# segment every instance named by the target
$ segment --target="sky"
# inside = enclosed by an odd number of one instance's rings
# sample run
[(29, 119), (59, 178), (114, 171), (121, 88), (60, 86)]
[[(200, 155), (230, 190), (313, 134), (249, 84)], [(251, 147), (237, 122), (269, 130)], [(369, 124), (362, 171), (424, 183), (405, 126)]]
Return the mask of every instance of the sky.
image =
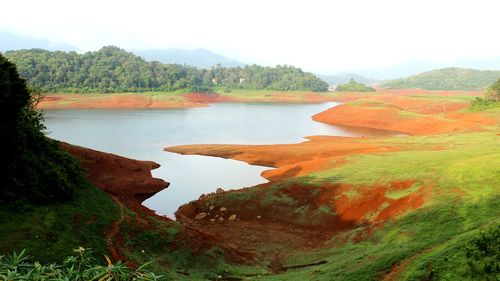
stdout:
[(0, 20), (0, 29), (22, 35), (48, 39), (55, 42), (72, 44), (82, 51), (96, 50), (105, 45), (114, 45), (127, 49), (180, 48), (192, 49), (205, 48), (237, 60), (265, 65), (289, 64), (320, 73), (344, 69), (381, 68), (406, 61), (421, 60), (446, 62), (459, 58), (500, 57), (500, 36), (498, 36), (500, 0), (476, 0), (472, 1), (452, 0), (358, 0), (330, 1), (306, 0), (302, 1), (256, 0), (198, 0), (164, 1), (144, 0), (140, 1), (92, 0), (18, 0), (14, 1), (0, 0), (2, 9)]

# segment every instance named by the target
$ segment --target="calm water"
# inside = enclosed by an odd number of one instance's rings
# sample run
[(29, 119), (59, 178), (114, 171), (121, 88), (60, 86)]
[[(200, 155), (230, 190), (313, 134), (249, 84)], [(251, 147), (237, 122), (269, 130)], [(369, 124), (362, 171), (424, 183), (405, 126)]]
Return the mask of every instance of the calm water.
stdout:
[(312, 121), (311, 116), (335, 105), (337, 103), (314, 104), (257, 104), (229, 103), (225, 104), (213, 104), (205, 108), (153, 110), (45, 110), (46, 126), (50, 137), (71, 143), (140, 160), (153, 160), (162, 166), (153, 171), (153, 175), (171, 183), (169, 187), (143, 203), (158, 213), (172, 217), (179, 206), (197, 198), (203, 193), (213, 192), (219, 187), (226, 189), (240, 188), (266, 182), (264, 178), (260, 177), (260, 173), (269, 167), (254, 166), (238, 161), (202, 156), (184, 156), (162, 151), (164, 147), (186, 144), (230, 143), (235, 144), (262, 144), (291, 143), (304, 141), (303, 136), (318, 135), (356, 136), (371, 134), (380, 134), (380, 131), (353, 131)]

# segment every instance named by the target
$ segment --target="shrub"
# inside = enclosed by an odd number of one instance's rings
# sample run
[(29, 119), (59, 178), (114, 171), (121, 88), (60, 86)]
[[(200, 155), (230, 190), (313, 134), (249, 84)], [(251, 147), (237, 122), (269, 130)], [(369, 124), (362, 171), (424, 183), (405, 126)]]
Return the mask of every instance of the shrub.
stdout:
[(500, 225), (481, 232), (467, 245), (465, 250), (466, 252), (467, 263), (469, 267), (472, 276), (480, 278), (484, 280), (500, 280)]
[(62, 264), (53, 264), (43, 265), (35, 261), (23, 250), (18, 254), (15, 252), (5, 257), (0, 256), (0, 280), (66, 280), (81, 281), (106, 280), (110, 281), (115, 280), (117, 281), (124, 280), (151, 281), (163, 279), (161, 275), (157, 275), (144, 269), (149, 264), (147, 263), (141, 266), (136, 270), (132, 270), (121, 262), (113, 264), (107, 256), (105, 256), (108, 265), (99, 265), (95, 259), (91, 258), (91, 250), (80, 247), (74, 250), (77, 255), (67, 257)]

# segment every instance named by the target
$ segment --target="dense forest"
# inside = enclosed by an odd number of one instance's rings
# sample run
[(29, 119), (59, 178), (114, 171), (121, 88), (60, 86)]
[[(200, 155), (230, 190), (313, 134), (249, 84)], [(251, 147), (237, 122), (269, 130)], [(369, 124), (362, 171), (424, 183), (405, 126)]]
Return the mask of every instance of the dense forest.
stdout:
[(80, 54), (73, 52), (51, 51), (39, 49), (12, 51), (5, 52), (5, 56), (17, 65), (21, 77), (26, 78), (31, 86), (37, 87), (44, 92), (127, 92), (188, 90), (189, 91), (210, 91), (212, 87), (236, 88), (260, 90), (297, 90), (326, 91), (329, 85), (311, 73), (304, 72), (300, 69), (290, 66), (264, 67), (256, 65), (230, 68), (217, 65), (207, 70), (176, 64), (165, 64), (155, 61), (149, 62), (138, 56), (117, 47), (109, 46), (96, 51)]
[(386, 87), (398, 89), (409, 88), (418, 88), (430, 90), (484, 90), (493, 83), (500, 77), (500, 71), (482, 70), (459, 68), (445, 68), (443, 69), (433, 70), (408, 77), (389, 81), (383, 85)]
[(338, 92), (343, 92), (347, 91), (356, 92), (375, 92), (375, 89), (358, 82), (351, 78), (349, 82), (347, 83), (338, 85), (335, 90)]

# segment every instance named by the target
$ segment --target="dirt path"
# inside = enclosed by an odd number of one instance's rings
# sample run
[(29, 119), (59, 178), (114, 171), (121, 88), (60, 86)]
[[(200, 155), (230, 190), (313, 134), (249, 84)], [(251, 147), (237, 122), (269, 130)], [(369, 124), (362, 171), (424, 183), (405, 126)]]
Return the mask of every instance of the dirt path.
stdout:
[(397, 264), (392, 267), (391, 272), (385, 275), (382, 281), (393, 281), (400, 280), (401, 275), (404, 270), (414, 261), (421, 256), (430, 252), (436, 248), (438, 246), (430, 246), (432, 247), (426, 249), (419, 253), (409, 258), (404, 260), (400, 263)]
[(115, 261), (122, 260), (126, 260), (120, 252), (118, 248), (119, 245), (117, 237), (119, 233), (121, 225), (124, 219), (124, 207), (122, 203), (116, 197), (112, 196), (112, 198), (118, 205), (120, 209), (120, 213), (119, 217), (110, 227), (105, 234), (105, 239), (107, 246), (109, 252), (112, 260)]

